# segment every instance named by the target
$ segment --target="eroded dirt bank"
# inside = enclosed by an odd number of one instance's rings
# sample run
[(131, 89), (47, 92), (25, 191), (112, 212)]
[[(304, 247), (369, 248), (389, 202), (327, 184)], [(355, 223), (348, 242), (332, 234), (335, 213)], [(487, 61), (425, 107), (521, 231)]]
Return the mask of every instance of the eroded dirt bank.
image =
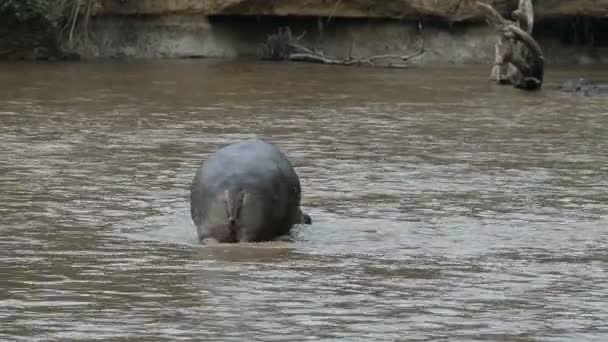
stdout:
[[(426, 52), (411, 62), (419, 64), (448, 63), (491, 63), (494, 55), (495, 32), (483, 21), (472, 0), (409, 0), (389, 1), (367, 0), (206, 0), (146, 0), (140, 1), (118, 0), (96, 0), (93, 15), (86, 28), (79, 29), (73, 41), (59, 40), (62, 53), (73, 52), (85, 58), (186, 58), (190, 57), (257, 58), (265, 38), (280, 27), (289, 26), (296, 35), (305, 34), (302, 43), (337, 57), (353, 56), (362, 57), (378, 54), (411, 54), (417, 52), (424, 41)], [(608, 0), (550, 0), (535, 2), (536, 23), (534, 35), (543, 47), (548, 63), (606, 63), (608, 57)], [(506, 16), (517, 6), (517, 0), (489, 0), (491, 4)], [(11, 56), (37, 56), (29, 50), (40, 51), (40, 43), (26, 41)], [(14, 41), (15, 30), (4, 30), (0, 45), (5, 45)], [(44, 51), (54, 51), (51, 40), (47, 39)], [(0, 57), (7, 48), (0, 46)]]
[[(395, 0), (391, 1), (377, 0), (145, 0), (139, 1), (117, 0), (101, 0), (98, 4), (98, 12), (102, 14), (135, 15), (194, 14), (201, 14), (209, 16), (220, 15), (259, 15), (282, 16), (319, 16), (371, 18), (402, 18), (417, 19), (424, 16), (440, 17), (448, 21), (459, 21), (475, 18), (480, 18), (480, 13), (475, 4), (475, 0)], [(604, 17), (608, 15), (608, 0), (543, 0), (535, 3), (535, 12), (540, 19), (573, 16)], [(517, 6), (517, 0), (484, 0), (504, 14)]]
[[(492, 63), (494, 55), (495, 32), (482, 22), (446, 22), (438, 19), (410, 20), (362, 18), (299, 17), (259, 16), (213, 16), (182, 14), (133, 16), (114, 15), (100, 16), (91, 21), (87, 41), (81, 40), (73, 48), (85, 58), (108, 57), (155, 58), (211, 57), (234, 58), (238, 57), (255, 58), (260, 56), (262, 45), (269, 34), (276, 32), (279, 27), (289, 26), (295, 35), (305, 34), (301, 42), (310, 47), (322, 50), (326, 53), (341, 58), (349, 55), (359, 57), (382, 54), (414, 54), (424, 44), (427, 52), (410, 62), (418, 64), (453, 63)], [(548, 63), (568, 64), (573, 63), (608, 63), (608, 41), (604, 32), (608, 32), (608, 23), (598, 19), (572, 19), (545, 19), (536, 25), (535, 34), (545, 53)]]

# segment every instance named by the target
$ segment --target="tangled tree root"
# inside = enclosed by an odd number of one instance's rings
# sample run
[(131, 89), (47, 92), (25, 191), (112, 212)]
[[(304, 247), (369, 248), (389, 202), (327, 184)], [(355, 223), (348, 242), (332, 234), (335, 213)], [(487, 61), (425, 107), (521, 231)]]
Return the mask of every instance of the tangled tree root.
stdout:
[(499, 32), (499, 40), (495, 46), (495, 62), (491, 74), (491, 78), (500, 84), (511, 84), (515, 87), (526, 90), (539, 90), (542, 86), (544, 74), (544, 58), (540, 46), (531, 36), (534, 20), (531, 0), (520, 0), (518, 9), (513, 12), (512, 16), (515, 21), (504, 19), (492, 6), (478, 1), (477, 5), (482, 9), (487, 19)]

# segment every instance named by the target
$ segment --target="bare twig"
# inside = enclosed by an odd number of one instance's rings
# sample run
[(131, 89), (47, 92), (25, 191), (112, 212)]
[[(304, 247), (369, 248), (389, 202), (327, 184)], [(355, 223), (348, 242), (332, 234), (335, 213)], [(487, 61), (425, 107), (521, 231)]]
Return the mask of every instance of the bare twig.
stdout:
[(312, 54), (319, 54), (319, 52), (317, 52), (304, 46), (297, 43), (289, 43), (289, 47), (290, 47), (295, 50), (298, 51), (305, 53)]
[(409, 55), (380, 55), (372, 56), (367, 59), (371, 62), (378, 60), (385, 59), (398, 59), (403, 61), (407, 61), (413, 58), (417, 57), (421, 55), (425, 52), (422, 48), (420, 50), (413, 54)]
[(499, 30), (503, 27), (512, 23), (504, 18), (491, 6), (485, 3), (478, 1), (476, 5), (482, 9), (487, 20), (494, 26)]
[(328, 25), (333, 18), (334, 15), (342, 1), (343, 0), (337, 0), (330, 14), (327, 19), (325, 24)]
[(295, 61), (309, 61), (322, 63), (327, 64), (345, 64), (346, 62), (317, 54), (305, 53), (295, 53), (290, 55), (289, 54), (289, 59)]
[(85, 0), (86, 2), (86, 8), (83, 20), (83, 24), (82, 24), (84, 32), (84, 37), (85, 41), (88, 41), (89, 35), (88, 29), (89, 27), (89, 23), (93, 8), (93, 1), (91, 0)]
[(512, 18), (518, 23), (520, 28), (529, 34), (532, 34), (534, 24), (534, 20), (533, 7), (532, 0), (519, 0), (519, 4), (517, 9), (512, 13)]

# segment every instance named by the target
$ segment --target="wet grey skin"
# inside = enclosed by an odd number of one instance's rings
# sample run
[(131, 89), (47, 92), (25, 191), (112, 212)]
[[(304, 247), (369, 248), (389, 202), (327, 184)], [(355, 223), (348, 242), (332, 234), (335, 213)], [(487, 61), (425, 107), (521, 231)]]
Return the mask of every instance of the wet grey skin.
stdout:
[(287, 157), (273, 144), (261, 139), (251, 139), (220, 148), (201, 164), (193, 180), (191, 187), (191, 216), (197, 230), (199, 240), (202, 244), (270, 241), (285, 238), (296, 223), (312, 224), (310, 216), (301, 210), (301, 187), (299, 178)]
[(593, 81), (587, 80), (583, 78), (573, 79), (563, 82), (560, 88), (561, 91), (573, 93), (582, 95), (587, 96), (608, 95), (608, 82), (604, 81)]

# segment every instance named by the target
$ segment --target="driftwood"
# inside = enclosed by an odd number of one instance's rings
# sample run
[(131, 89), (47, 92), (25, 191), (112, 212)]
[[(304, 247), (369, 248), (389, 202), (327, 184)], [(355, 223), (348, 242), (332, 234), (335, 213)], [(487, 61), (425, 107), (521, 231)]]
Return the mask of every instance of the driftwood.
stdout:
[(514, 21), (505, 19), (491, 6), (481, 2), (476, 3), (482, 9), (487, 19), (499, 31), (499, 39), (495, 47), (495, 60), (490, 78), (500, 84), (511, 84), (518, 88), (526, 90), (537, 90), (542, 87), (544, 72), (544, 58), (540, 46), (531, 36), (534, 23), (532, 0), (520, 0), (518, 9), (513, 12), (512, 17)]
[[(300, 40), (304, 37), (304, 33), (297, 37), (293, 37), (290, 27), (283, 27), (278, 29), (277, 33), (269, 35), (263, 47), (263, 59), (284, 61), (282, 60), (310, 62), (337, 65), (351, 66), (356, 65), (365, 65), (374, 67), (397, 68), (405, 68), (411, 66), (407, 63), (412, 59), (425, 53), (424, 37), (421, 41), (421, 46), (418, 51), (410, 55), (401, 55), (395, 54), (377, 55), (365, 58), (353, 58), (349, 50), (348, 57), (342, 59), (322, 53), (324, 52), (300, 44)], [(418, 28), (422, 38), (422, 25), (419, 23)]]
[(532, 0), (519, 0), (519, 4), (517, 9), (512, 13), (512, 17), (518, 24), (520, 28), (530, 35), (532, 34), (534, 23), (534, 16)]

